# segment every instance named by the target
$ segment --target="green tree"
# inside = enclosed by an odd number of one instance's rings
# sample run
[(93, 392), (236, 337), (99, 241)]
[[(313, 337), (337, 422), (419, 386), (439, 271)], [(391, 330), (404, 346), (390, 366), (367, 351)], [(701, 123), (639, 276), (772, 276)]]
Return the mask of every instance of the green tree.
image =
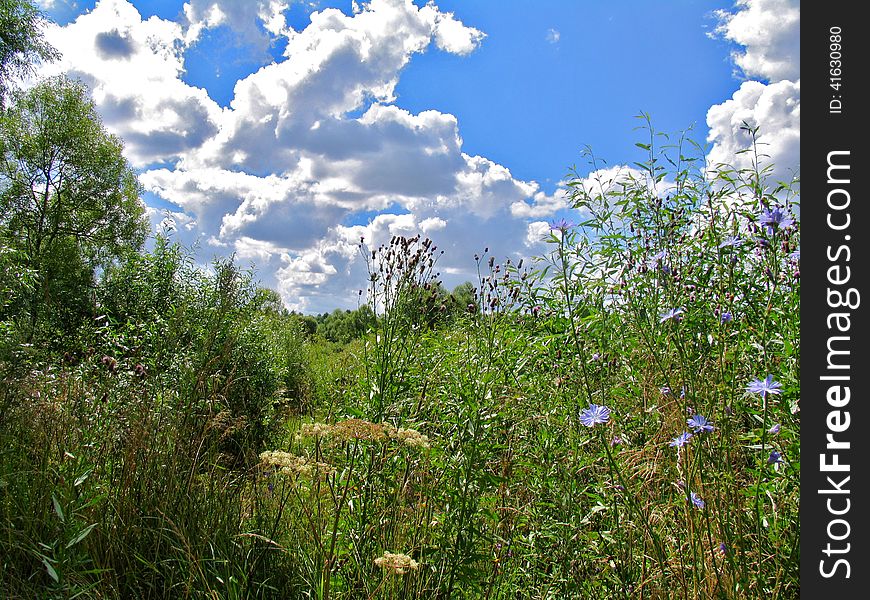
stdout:
[(43, 14), (29, 0), (0, 0), (0, 106), (2, 106), (8, 93), (10, 79), (20, 76), (25, 76), (33, 73), (36, 65), (41, 62), (58, 59), (59, 53), (44, 40), (41, 29), (45, 22)]
[(129, 251), (141, 248), (147, 231), (143, 204), (139, 198), (140, 188), (135, 173), (122, 154), (123, 144), (117, 137), (106, 132), (84, 85), (61, 76), (44, 81), (27, 91), (13, 93), (13, 104), (0, 116), (0, 232), (8, 245), (20, 251), (23, 267), (36, 273), (33, 291), (25, 301), (30, 320), (30, 339), (42, 313), (48, 305), (56, 309), (54, 316), (66, 311), (61, 324), (64, 328), (75, 326), (76, 313), (84, 309), (95, 272)]
[(348, 343), (353, 340), (364, 336), (374, 326), (376, 319), (374, 313), (368, 305), (363, 305), (355, 311), (336, 309), (331, 313), (320, 315), (317, 326), (317, 333), (328, 340), (344, 344)]
[(467, 281), (456, 286), (451, 293), (451, 297), (454, 308), (460, 312), (476, 312), (475, 285)]

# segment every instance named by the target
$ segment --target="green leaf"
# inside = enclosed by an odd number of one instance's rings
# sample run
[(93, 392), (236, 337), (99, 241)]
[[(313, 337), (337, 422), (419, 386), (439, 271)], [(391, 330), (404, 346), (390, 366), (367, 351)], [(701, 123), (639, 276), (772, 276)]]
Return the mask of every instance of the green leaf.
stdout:
[(84, 473), (74, 480), (74, 487), (79, 487), (89, 476), (93, 469), (89, 469)]
[(46, 569), (48, 574), (55, 582), (59, 582), (59, 575), (46, 557), (42, 556), (41, 559)]
[(59, 502), (54, 494), (52, 494), (52, 501), (54, 509), (59, 518), (62, 523), (65, 523), (65, 517), (62, 509)]
[(80, 542), (87, 537), (96, 526), (96, 522), (86, 527), (77, 535), (69, 542), (67, 543), (66, 548), (68, 549), (72, 547)]

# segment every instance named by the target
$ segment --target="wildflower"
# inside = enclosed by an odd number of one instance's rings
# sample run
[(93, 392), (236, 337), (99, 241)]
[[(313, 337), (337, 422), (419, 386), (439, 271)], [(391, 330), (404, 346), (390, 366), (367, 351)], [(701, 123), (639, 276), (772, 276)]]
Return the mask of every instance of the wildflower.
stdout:
[(756, 379), (749, 383), (746, 389), (747, 392), (760, 394), (764, 397), (768, 394), (772, 394), (776, 395), (781, 393), (782, 384), (773, 380), (773, 375), (769, 374), (765, 380)]
[(782, 463), (783, 461), (782, 454), (774, 450), (770, 454), (767, 460), (767, 465)]
[(673, 320), (678, 321), (682, 320), (682, 316), (684, 312), (684, 308), (673, 308), (659, 315), (660, 319), (660, 323), (664, 323), (665, 321), (673, 319)]
[(705, 507), (705, 503), (703, 499), (695, 492), (691, 492), (690, 497), (692, 504), (698, 509), (702, 509)]
[(385, 430), (391, 438), (396, 440), (410, 447), (424, 449), (428, 449), (430, 445), (428, 437), (416, 430), (408, 428), (393, 429), (387, 423), (383, 424)]
[(764, 209), (759, 217), (759, 221), (761, 225), (766, 226), (768, 234), (772, 234), (775, 229), (788, 227), (794, 223), (794, 219), (790, 216), (780, 207), (776, 207), (772, 209)]
[(714, 427), (704, 416), (697, 414), (687, 420), (688, 426), (694, 428), (694, 433), (707, 432), (713, 432)]
[(721, 323), (728, 323), (732, 321), (733, 320), (733, 316), (731, 312), (726, 311), (721, 314), (720, 319)]
[(717, 550), (722, 556), (726, 555), (728, 551), (727, 545), (723, 542), (720, 542), (720, 543)]
[(354, 418), (338, 422), (332, 427), (332, 434), (338, 439), (342, 441), (357, 440), (381, 441), (388, 437), (383, 425), (374, 423), (360, 419)]
[(574, 223), (563, 218), (557, 220), (551, 221), (549, 224), (551, 231), (558, 230), (563, 233), (576, 225)]
[(671, 271), (668, 266), (663, 264), (663, 262), (667, 257), (667, 252), (663, 250), (657, 253), (651, 257), (649, 264), (650, 268), (658, 268), (660, 267), (667, 272)]
[(779, 423), (777, 423), (772, 426), (768, 431), (769, 434), (775, 435), (779, 433), (781, 427)]
[(100, 362), (107, 368), (109, 372), (114, 373), (117, 369), (117, 360), (107, 355), (105, 355), (101, 358)]
[(720, 249), (731, 247), (739, 246), (743, 241), (737, 236), (727, 236), (719, 246)]
[(316, 473), (322, 476), (329, 475), (335, 471), (334, 467), (322, 462), (310, 461), (307, 458), (280, 451), (264, 451), (259, 456), (261, 466), (268, 468), (273, 468), (281, 473), (308, 476)]
[(622, 437), (617, 435), (613, 437), (610, 443), (611, 447), (614, 447), (618, 445), (624, 444), (624, 441)]
[(409, 570), (417, 570), (419, 564), (413, 559), (407, 555), (399, 553), (395, 554), (387, 552), (384, 552), (383, 556), (375, 559), (375, 565), (394, 575), (403, 575)]
[(660, 389), (660, 393), (664, 396), (670, 395), (671, 393), (671, 388), (668, 386), (662, 386)]
[(610, 415), (610, 409), (605, 406), (595, 404), (591, 404), (588, 408), (582, 411), (580, 417), (582, 424), (588, 427), (592, 427), (597, 424), (602, 424), (608, 422)]
[(300, 460), (304, 461), (303, 458), (286, 452), (278, 451), (264, 451), (259, 456), (262, 466), (289, 467), (297, 464)]
[(799, 263), (800, 259), (800, 249), (798, 249), (789, 254), (789, 258), (796, 263)]
[(315, 438), (327, 438), (332, 432), (332, 426), (322, 423), (316, 422), (311, 424), (307, 423), (302, 425), (298, 437)]
[(668, 446), (674, 447), (681, 448), (687, 445), (693, 433), (685, 432), (677, 437), (672, 439)]

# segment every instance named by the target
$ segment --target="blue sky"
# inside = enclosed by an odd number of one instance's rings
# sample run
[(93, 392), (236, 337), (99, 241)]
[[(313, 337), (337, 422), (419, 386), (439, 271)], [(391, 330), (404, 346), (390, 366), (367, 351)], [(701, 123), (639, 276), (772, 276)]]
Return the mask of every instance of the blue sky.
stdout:
[(539, 255), (547, 220), (570, 214), (561, 183), (570, 166), (589, 172), (579, 150), (587, 144), (614, 169), (640, 159), (637, 113), (647, 112), (658, 130), (673, 133), (692, 127), (696, 141), (708, 145), (709, 159), (740, 163), (741, 120), (759, 121), (781, 177), (799, 167), (799, 7), (792, 0), (747, 0), (737, 3), (712, 0), (548, 2), (374, 0), (370, 3), (273, 0), (191, 0), (186, 2), (108, 0), (78, 3), (42, 0), (46, 12), (57, 24), (46, 33), (65, 58), (44, 73), (67, 71), (88, 83), (107, 128), (124, 138), (128, 157), (139, 171), (154, 226), (171, 223), (174, 237), (195, 247), (200, 262), (234, 253), (241, 263), (253, 265), (263, 283), (278, 290), (289, 307), (311, 313), (354, 305), (365, 276), (354, 245), (362, 236), (375, 245), (395, 234), (428, 234), (447, 251), (441, 263), (448, 287), (472, 278), (472, 256), (486, 244), (501, 258)]

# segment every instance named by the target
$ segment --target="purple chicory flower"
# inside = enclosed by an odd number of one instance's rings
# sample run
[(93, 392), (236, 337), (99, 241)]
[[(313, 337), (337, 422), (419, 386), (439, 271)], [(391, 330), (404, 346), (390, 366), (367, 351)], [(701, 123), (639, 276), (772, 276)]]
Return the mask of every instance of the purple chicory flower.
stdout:
[(684, 308), (680, 307), (668, 310), (664, 312), (659, 315), (660, 319), (660, 323), (664, 323), (664, 322), (672, 319), (676, 321), (682, 320), (682, 316), (684, 312)]
[(550, 230), (553, 231), (557, 230), (563, 233), (572, 228), (576, 225), (573, 222), (569, 221), (564, 218), (560, 218), (560, 219), (552, 221), (549, 224)]
[(674, 447), (681, 448), (687, 445), (693, 433), (685, 432), (679, 436), (672, 439), (668, 446)]
[(720, 319), (721, 323), (728, 323), (732, 321), (733, 320), (733, 316), (731, 312), (726, 311), (721, 314)]
[(779, 433), (781, 427), (779, 423), (773, 425), (769, 430), (768, 428), (768, 433), (772, 435), (775, 435)]
[(602, 424), (607, 422), (610, 417), (610, 409), (603, 405), (591, 404), (590, 406), (582, 411), (580, 416), (580, 420), (582, 424), (588, 427), (592, 427), (597, 424)]
[(759, 217), (759, 223), (767, 229), (768, 234), (772, 234), (774, 230), (787, 227), (794, 224), (794, 219), (785, 211), (779, 207), (775, 207), (771, 209), (764, 209)]
[(767, 460), (767, 465), (782, 463), (783, 459), (782, 454), (774, 450), (770, 454)]
[(703, 499), (695, 492), (691, 492), (690, 497), (691, 501), (695, 507), (695, 508), (699, 509), (703, 509), (705, 507), (705, 503)]
[(738, 246), (743, 242), (738, 236), (727, 236), (719, 246), (720, 249), (731, 247)]
[(756, 379), (749, 383), (745, 391), (752, 393), (757, 393), (765, 396), (768, 394), (772, 394), (776, 395), (781, 393), (782, 384), (773, 380), (773, 375), (768, 374), (765, 380)]
[(666, 265), (662, 263), (667, 259), (667, 251), (662, 250), (651, 257), (649, 263), (649, 267), (654, 269), (660, 267), (667, 272), (671, 271)]
[(694, 429), (694, 433), (707, 432), (711, 432), (714, 430), (714, 426), (702, 415), (696, 414), (687, 420), (688, 426)]

